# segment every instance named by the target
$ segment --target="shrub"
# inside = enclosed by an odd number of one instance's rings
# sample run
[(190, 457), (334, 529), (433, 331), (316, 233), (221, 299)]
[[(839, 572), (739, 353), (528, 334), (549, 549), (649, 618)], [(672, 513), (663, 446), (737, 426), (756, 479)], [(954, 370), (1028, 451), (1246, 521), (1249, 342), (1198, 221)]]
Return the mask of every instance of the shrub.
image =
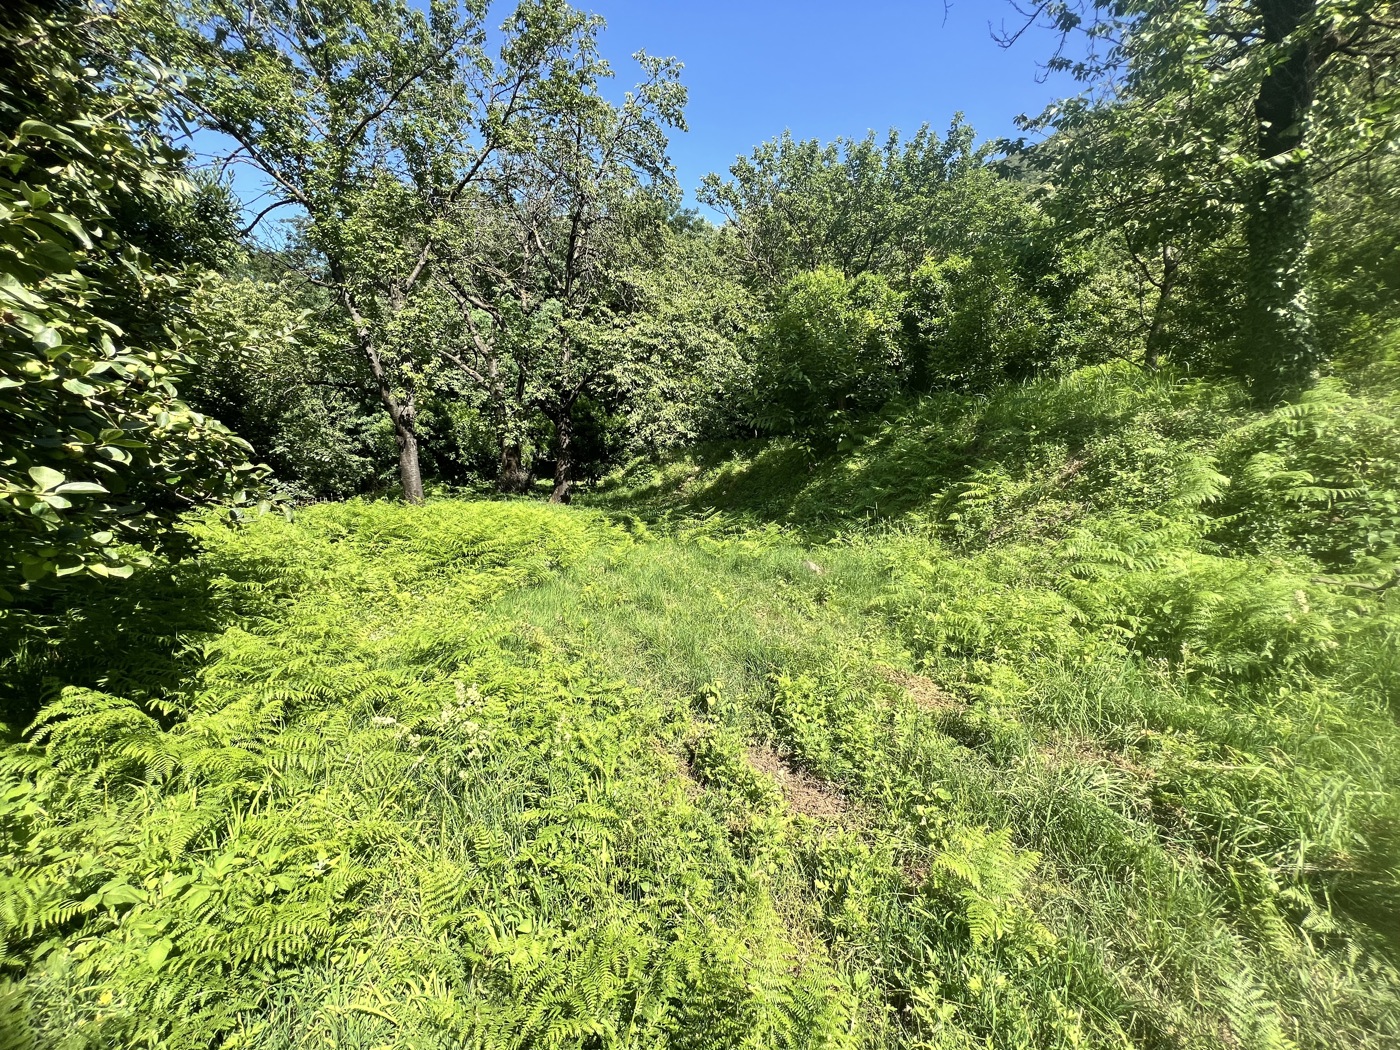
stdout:
[(902, 318), (912, 382), (916, 389), (983, 390), (1003, 381), (1025, 378), (1043, 370), (1055, 357), (1055, 329), (1063, 321), (1043, 298), (1027, 286), (1025, 279), (996, 257), (981, 254), (975, 258), (957, 255), (938, 260), (929, 259), (912, 274)]
[(248, 446), (216, 421), (192, 410), (179, 397), (178, 383), (202, 337), (191, 329), (188, 302), (192, 281), (173, 266), (156, 264), (137, 230), (124, 238), (119, 214), (144, 213), (147, 219), (190, 202), (192, 187), (179, 176), (173, 151), (145, 140), (164, 100), (146, 84), (158, 74), (135, 61), (105, 74), (89, 66), (90, 24), (104, 21), (76, 6), (47, 19), (22, 7), (0, 27), (0, 150), (5, 156), (5, 174), (0, 179), (0, 577), (0, 603), (16, 597), (6, 587), (74, 573), (129, 576), (133, 545), (171, 545), (183, 538), (173, 521), (192, 504), (240, 496), (254, 477)]
[(903, 359), (898, 332), (900, 296), (878, 275), (864, 274), (851, 280), (832, 268), (823, 268), (795, 276), (782, 291), (778, 306), (757, 336), (755, 385), (751, 395), (753, 420), (764, 430), (781, 433), (796, 430), (815, 430), (838, 434), (853, 414), (880, 406), (900, 389), (902, 379)]

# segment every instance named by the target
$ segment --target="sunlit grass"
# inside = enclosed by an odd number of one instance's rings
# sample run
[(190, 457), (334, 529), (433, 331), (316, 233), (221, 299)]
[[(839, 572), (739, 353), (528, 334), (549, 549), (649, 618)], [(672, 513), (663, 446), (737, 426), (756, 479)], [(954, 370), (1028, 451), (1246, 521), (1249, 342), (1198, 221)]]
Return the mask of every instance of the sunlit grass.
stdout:
[[(1257, 457), (1326, 459), (1318, 443), (1387, 440), (1377, 403), (1339, 400), (1300, 422), (1260, 422), (1219, 392), (1095, 371), (983, 401), (943, 399), (875, 423), (864, 446), (828, 457), (782, 445), (619, 477), (592, 510), (512, 502), (323, 505), (235, 530), (204, 524), (205, 558), (124, 607), (93, 598), (53, 642), (11, 661), (16, 683), (60, 674), (72, 686), (41, 714), (37, 746), (12, 746), (5, 759), (5, 867), (0, 889), (12, 1025), (46, 1046), (444, 1046), (1375, 1047), (1400, 1041), (1400, 991), (1392, 917), (1400, 903), (1400, 734), (1395, 723), (1397, 592), (1375, 583), (1385, 556), (1363, 519), (1388, 498), (1384, 470), (1368, 463), (1299, 487)], [(115, 658), (86, 643), (122, 616), (163, 625), (144, 655)], [(872, 485), (886, 497), (904, 477), (899, 513), (873, 515)], [(202, 596), (197, 608), (156, 600), (172, 585)], [(1313, 514), (1311, 490), (1332, 486), (1330, 509)], [(1353, 542), (1353, 563), (1324, 565)]]

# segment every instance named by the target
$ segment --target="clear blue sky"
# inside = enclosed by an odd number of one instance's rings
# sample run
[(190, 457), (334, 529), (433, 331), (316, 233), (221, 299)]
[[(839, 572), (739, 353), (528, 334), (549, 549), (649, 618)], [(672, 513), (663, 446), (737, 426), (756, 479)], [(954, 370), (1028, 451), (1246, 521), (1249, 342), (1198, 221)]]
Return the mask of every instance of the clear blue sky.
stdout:
[(940, 134), (960, 109), (982, 139), (1015, 135), (1014, 118), (1022, 112), (1039, 113), (1048, 103), (1079, 90), (1071, 78), (1060, 76), (1039, 84), (1040, 66), (1053, 50), (1055, 39), (1043, 31), (1028, 32), (1013, 48), (1004, 51), (994, 41), (988, 23), (1015, 25), (1016, 12), (1006, 0), (951, 0), (946, 14), (941, 0), (589, 0), (580, 4), (608, 20), (601, 47), (616, 69), (619, 87), (635, 79), (636, 66), (626, 57), (638, 49), (682, 59), (689, 94), (688, 133), (672, 138), (672, 155), (689, 202), (701, 178), (710, 171), (726, 171), (736, 156), (788, 129), (798, 138), (860, 137), (873, 128), (880, 135), (893, 126), (908, 134), (927, 121)]

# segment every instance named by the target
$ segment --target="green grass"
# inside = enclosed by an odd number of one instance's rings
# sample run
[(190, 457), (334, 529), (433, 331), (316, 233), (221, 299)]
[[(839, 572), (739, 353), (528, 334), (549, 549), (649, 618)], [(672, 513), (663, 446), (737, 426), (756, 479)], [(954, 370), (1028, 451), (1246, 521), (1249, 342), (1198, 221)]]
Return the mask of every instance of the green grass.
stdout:
[(324, 505), (236, 530), (200, 523), (201, 562), (76, 601), (65, 624), (27, 641), (5, 667), (11, 697), (48, 697), (34, 728), (3, 756), (1, 918), (6, 979), (0, 1024), (16, 1046), (378, 1047), (382, 1046), (1391, 1047), (1400, 1042), (1400, 727), (1400, 588), (1393, 587), (1400, 441), (1393, 400), (1327, 387), (1304, 405), (1261, 416), (1232, 391), (1105, 369), (979, 398), (944, 398), (893, 407), (843, 450), (760, 443), (629, 466), (579, 508), (484, 502)]

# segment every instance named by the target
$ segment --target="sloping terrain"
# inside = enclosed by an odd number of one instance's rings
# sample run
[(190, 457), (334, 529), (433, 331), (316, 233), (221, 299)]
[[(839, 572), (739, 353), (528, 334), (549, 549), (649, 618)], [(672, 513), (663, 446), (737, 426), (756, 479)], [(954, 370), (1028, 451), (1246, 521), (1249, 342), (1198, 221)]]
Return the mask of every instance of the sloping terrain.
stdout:
[(1400, 503), (1400, 432), (1393, 399), (1325, 386), (1300, 406), (1261, 415), (1230, 391), (1101, 369), (980, 398), (947, 397), (897, 407), (834, 450), (781, 442), (632, 465), (576, 509), (506, 501), (320, 505), (237, 529), (200, 522), (201, 560), (134, 579), (119, 602), (97, 593), (44, 650), (19, 654), (6, 671), (50, 697), (28, 738), (4, 754), (0, 886), (7, 1037), (14, 1046), (322, 1047), (445, 1046), (1376, 1047), (1400, 1043), (1400, 727), (1400, 589), (1393, 586)]

